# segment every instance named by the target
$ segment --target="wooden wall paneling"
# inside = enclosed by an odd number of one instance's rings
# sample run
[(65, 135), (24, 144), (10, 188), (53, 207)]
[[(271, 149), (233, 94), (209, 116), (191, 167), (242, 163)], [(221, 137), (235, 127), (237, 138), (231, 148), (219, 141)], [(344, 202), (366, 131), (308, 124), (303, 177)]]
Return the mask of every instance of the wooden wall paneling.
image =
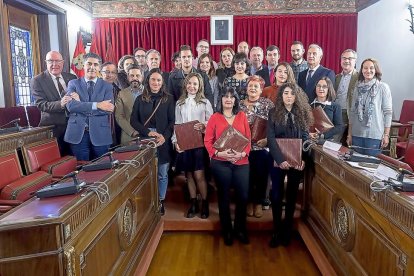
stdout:
[(40, 71), (42, 72), (46, 70), (46, 64), (44, 61), (45, 58), (47, 53), (51, 50), (50, 43), (49, 23), (48, 16), (47, 14), (41, 14), (39, 15), (38, 16), (38, 26), (39, 48), (39, 55), (40, 59), (39, 61)]
[(1, 17), (0, 22), (1, 26), (0, 31), (0, 52), (1, 60), (2, 74), (4, 93), (5, 107), (15, 106), (14, 90), (13, 81), (12, 82), (11, 62), (10, 55), (11, 57), (10, 46), (10, 42), (8, 26), (8, 22), (9, 18), (8, 13), (8, 6), (1, 0), (0, 1), (1, 12), (0, 10)]
[(64, 13), (57, 13), (57, 20), (59, 40), (59, 44), (60, 52), (65, 62), (64, 61), (64, 66), (63, 71), (66, 72), (70, 72), (70, 57), (69, 46), (68, 35), (67, 20), (67, 16), (66, 12), (62, 12)]

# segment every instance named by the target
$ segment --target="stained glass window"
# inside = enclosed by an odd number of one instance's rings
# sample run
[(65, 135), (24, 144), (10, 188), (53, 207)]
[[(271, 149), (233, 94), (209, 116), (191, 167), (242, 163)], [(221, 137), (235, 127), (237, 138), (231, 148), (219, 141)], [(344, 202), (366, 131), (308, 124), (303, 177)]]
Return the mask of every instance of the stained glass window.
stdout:
[(9, 27), (10, 34), (11, 48), (12, 64), (14, 83), (15, 96), (16, 100), (16, 105), (30, 105), (34, 102), (30, 90), (30, 81), (33, 76), (33, 68), (32, 53), (31, 36), (30, 31), (15, 27), (14, 25)]

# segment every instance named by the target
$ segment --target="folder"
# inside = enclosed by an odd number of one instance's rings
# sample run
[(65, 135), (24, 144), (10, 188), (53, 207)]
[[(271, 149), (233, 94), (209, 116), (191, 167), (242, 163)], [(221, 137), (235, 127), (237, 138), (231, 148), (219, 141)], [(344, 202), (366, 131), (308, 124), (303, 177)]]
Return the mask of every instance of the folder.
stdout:
[(204, 147), (204, 143), (201, 131), (195, 130), (194, 127), (195, 123), (196, 125), (200, 121), (196, 120), (180, 124), (175, 125), (174, 128), (175, 134), (177, 139), (177, 143), (181, 150), (185, 151), (186, 150)]

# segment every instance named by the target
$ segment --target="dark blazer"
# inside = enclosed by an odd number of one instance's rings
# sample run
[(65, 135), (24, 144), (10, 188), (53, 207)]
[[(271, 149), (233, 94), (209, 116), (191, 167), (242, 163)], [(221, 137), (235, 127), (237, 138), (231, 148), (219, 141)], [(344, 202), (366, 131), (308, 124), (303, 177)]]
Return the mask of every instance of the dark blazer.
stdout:
[(319, 103), (313, 103), (311, 104), (312, 108), (316, 108), (317, 106), (321, 106), (327, 116), (333, 124), (334, 126), (335, 127), (331, 129), (324, 133), (324, 139), (330, 139), (334, 136), (341, 133), (343, 129), (342, 111), (340, 106), (336, 103), (332, 102), (331, 105), (326, 105)]
[[(165, 140), (164, 144), (158, 147), (157, 146), (158, 157), (161, 165), (162, 164), (170, 162), (171, 138), (175, 121), (175, 104), (172, 96), (168, 94), (168, 99), (165, 103), (161, 103), (159, 107), (153, 117), (155, 120), (156, 131), (164, 136)], [(153, 112), (153, 108), (157, 105), (161, 97), (157, 98), (154, 103), (153, 101), (147, 102), (143, 100), (142, 95), (139, 95), (135, 101), (132, 111), (130, 122), (132, 127), (141, 134), (139, 135), (148, 136), (149, 132), (148, 126), (144, 126), (144, 124)], [(150, 125), (151, 123), (147, 124)]]
[[(182, 90), (182, 85), (184, 78), (184, 74), (182, 69), (180, 70), (174, 71), (170, 73), (168, 84), (168, 89), (169, 93), (174, 96), (173, 97), (175, 102), (180, 98)], [(204, 84), (204, 92), (205, 96), (210, 102), (213, 107), (214, 105), (214, 98), (211, 87), (210, 85), (208, 76), (203, 72), (194, 68), (193, 67), (192, 72), (199, 73), (202, 77)]]
[(70, 81), (68, 85), (68, 93), (74, 92), (79, 93), (80, 101), (72, 100), (68, 103), (66, 107), (69, 113), (69, 117), (68, 124), (64, 139), (67, 142), (73, 144), (79, 144), (84, 134), (85, 128), (88, 125), (91, 142), (95, 146), (102, 146), (112, 144), (112, 136), (109, 117), (111, 113), (99, 109), (93, 110), (92, 109), (93, 102), (99, 102), (109, 100), (114, 104), (113, 89), (112, 85), (99, 78), (98, 78), (94, 87), (94, 91), (90, 100), (87, 90), (87, 84), (84, 77), (79, 79)]
[(271, 86), (270, 76), (269, 71), (269, 69), (267, 65), (263, 64), (262, 67), (262, 69), (258, 71), (256, 71), (255, 75), (257, 75), (263, 78), (265, 82), (265, 87)]
[[(51, 76), (48, 71), (44, 71), (35, 77), (31, 81), (31, 88), (32, 94), (35, 99), (35, 103), (41, 112), (41, 117), (40, 121), (39, 126), (57, 125), (66, 126), (66, 120), (65, 109), (61, 109), (61, 98), (58, 91), (55, 86)], [(62, 76), (67, 86), (69, 81), (78, 78), (74, 75), (69, 73), (62, 72)]]
[[(270, 154), (277, 164), (280, 164), (286, 161), (280, 150), (279, 146), (276, 142), (275, 138), (300, 138), (304, 143), (309, 137), (309, 132), (298, 129), (298, 137), (288, 137), (287, 132), (287, 127), (281, 124), (273, 122), (272, 115), (274, 113), (275, 107), (269, 111), (269, 117), (267, 127), (267, 140)], [(302, 158), (304, 157), (302, 154)]]
[[(348, 106), (351, 106), (352, 100), (352, 95), (358, 81), (358, 76), (359, 72), (356, 70), (355, 69), (352, 73), (348, 89), (347, 94), (347, 98)], [(334, 87), (334, 88), (337, 93), (339, 85), (342, 78), (342, 74), (340, 73), (341, 74), (337, 74), (335, 78)]]
[(304, 90), (307, 95), (309, 99), (309, 103), (313, 102), (316, 96), (316, 86), (318, 82), (321, 78), (326, 76), (327, 77), (331, 80), (334, 85), (335, 81), (335, 74), (333, 70), (326, 68), (321, 65), (320, 65), (316, 71), (313, 74), (307, 86), (306, 83), (306, 77), (309, 69), (306, 70), (299, 73), (298, 81), (298, 85)]

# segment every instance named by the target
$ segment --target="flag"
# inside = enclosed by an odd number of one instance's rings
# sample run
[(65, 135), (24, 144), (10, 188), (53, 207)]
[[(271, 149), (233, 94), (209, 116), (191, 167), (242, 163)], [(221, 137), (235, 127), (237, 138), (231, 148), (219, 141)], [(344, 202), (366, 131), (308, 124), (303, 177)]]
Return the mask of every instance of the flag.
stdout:
[(78, 33), (77, 44), (74, 52), (72, 61), (71, 68), (73, 71), (79, 78), (84, 76), (83, 63), (83, 56), (86, 54), (82, 39), (81, 33), (79, 31)]
[(90, 53), (94, 53), (99, 55), (97, 47), (96, 37), (95, 34), (92, 34), (92, 38), (91, 45), (89, 51)]
[(106, 47), (105, 62), (111, 62), (115, 64), (117, 64), (117, 60), (116, 62), (114, 51), (112, 46), (111, 37), (110, 33), (108, 32), (106, 36)]

